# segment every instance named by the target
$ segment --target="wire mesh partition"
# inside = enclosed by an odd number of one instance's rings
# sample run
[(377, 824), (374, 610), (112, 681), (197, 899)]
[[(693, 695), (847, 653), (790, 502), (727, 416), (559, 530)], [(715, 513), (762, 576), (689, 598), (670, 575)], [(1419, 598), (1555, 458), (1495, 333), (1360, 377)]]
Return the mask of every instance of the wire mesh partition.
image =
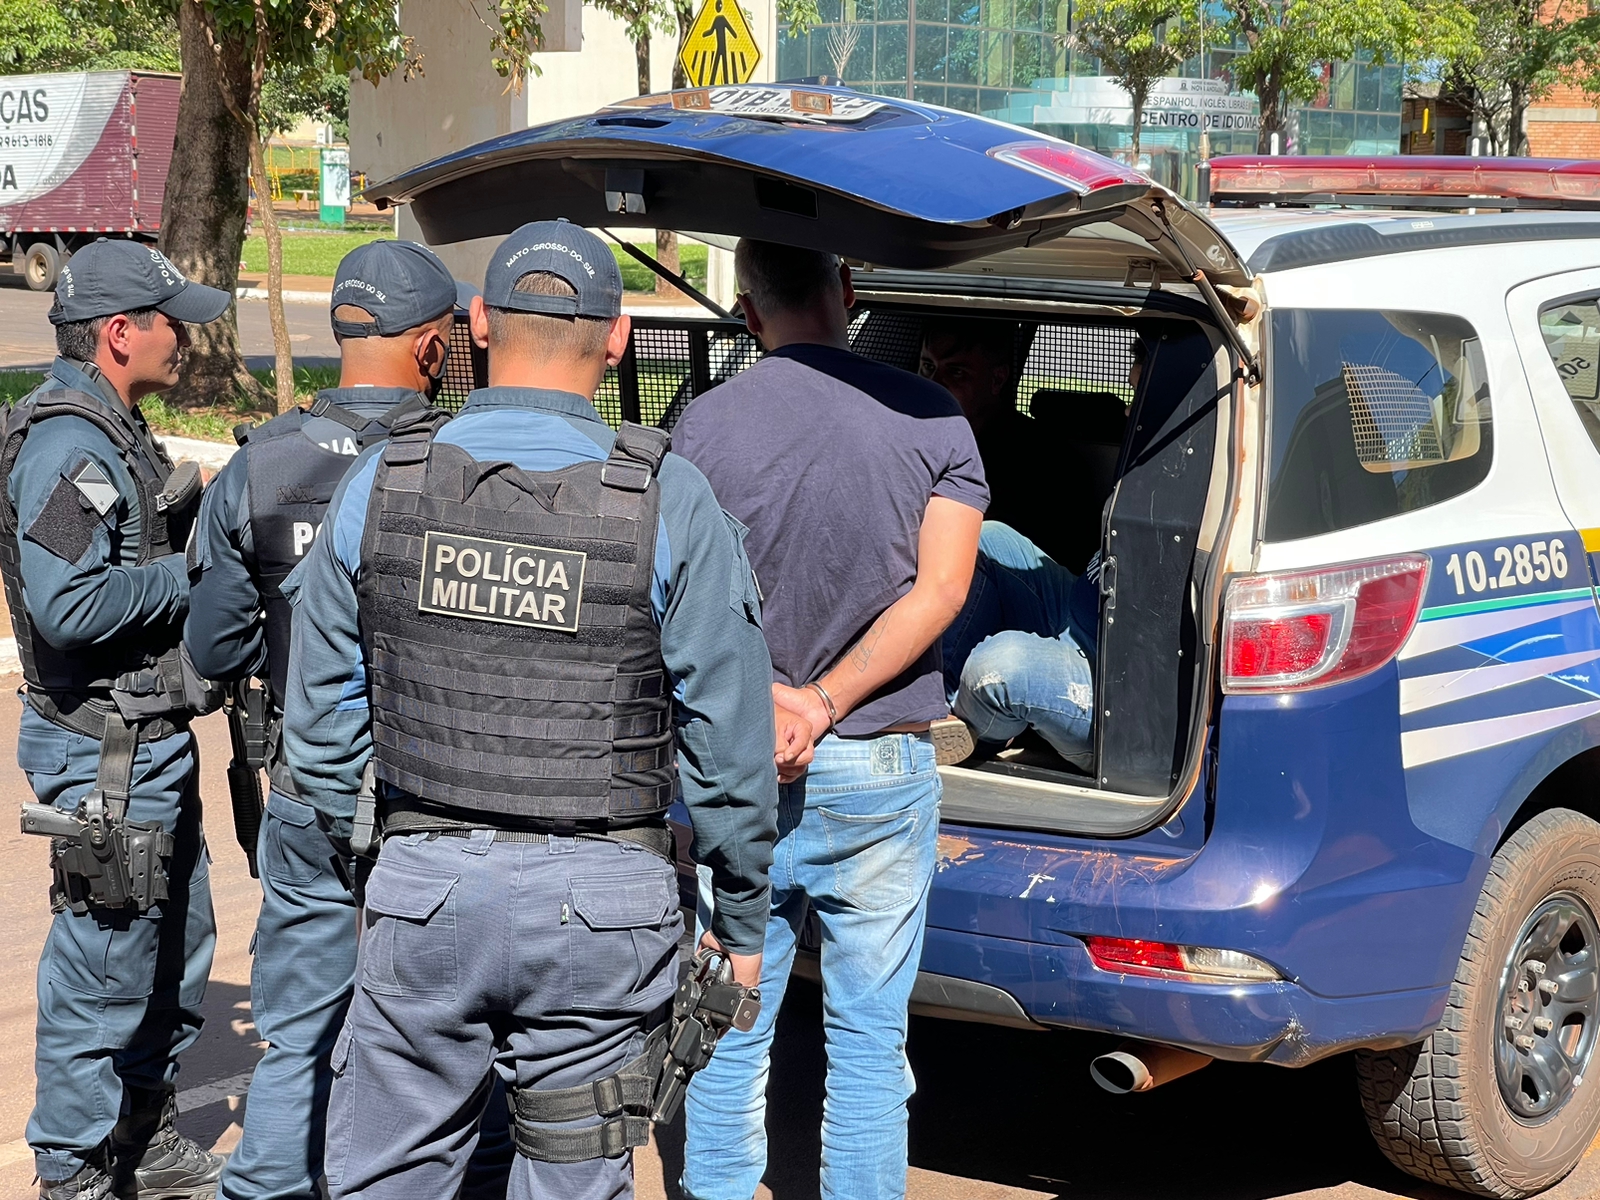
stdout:
[[(624, 419), (671, 428), (691, 399), (754, 364), (763, 353), (739, 320), (643, 317), (633, 318), (633, 338), (622, 362), (607, 371), (593, 401), (601, 417), (614, 428)], [(1113, 395), (1125, 405), (1134, 395), (1128, 381), (1136, 334), (1132, 322), (1062, 323), (1004, 317), (1013, 332), (1013, 376), (1017, 382), (1016, 403), (1023, 412), (1030, 412), (1035, 396), (1048, 391), (1058, 398)], [(850, 323), (851, 346), (863, 356), (913, 372), (918, 369), (925, 324), (936, 319), (944, 328), (960, 330), (965, 317), (885, 308), (857, 310)], [(488, 355), (472, 343), (464, 317), (458, 316), (452, 335), (450, 355), (438, 403), (451, 411), (458, 410), (473, 387), (486, 385)]]

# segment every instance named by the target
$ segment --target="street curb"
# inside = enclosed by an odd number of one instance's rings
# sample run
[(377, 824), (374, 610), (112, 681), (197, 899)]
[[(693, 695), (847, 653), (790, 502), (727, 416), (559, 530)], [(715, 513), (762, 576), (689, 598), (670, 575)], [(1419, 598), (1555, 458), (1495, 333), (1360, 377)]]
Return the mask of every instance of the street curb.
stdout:
[(203, 468), (213, 471), (219, 470), (229, 462), (237, 449), (237, 445), (176, 436), (157, 435), (157, 439), (176, 462), (193, 461)]
[[(300, 290), (286, 290), (282, 293), (283, 301), (291, 303), (303, 303), (328, 304), (331, 300), (331, 292), (320, 292)], [(266, 300), (269, 296), (268, 290), (263, 288), (241, 288), (236, 289), (236, 299)]]

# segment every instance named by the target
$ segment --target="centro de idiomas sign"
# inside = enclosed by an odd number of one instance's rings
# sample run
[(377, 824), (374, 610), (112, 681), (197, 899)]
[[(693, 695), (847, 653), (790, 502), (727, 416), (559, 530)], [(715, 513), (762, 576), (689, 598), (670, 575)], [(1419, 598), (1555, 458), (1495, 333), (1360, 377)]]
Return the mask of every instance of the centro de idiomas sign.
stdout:
[[(1146, 130), (1257, 132), (1260, 126), (1259, 105), (1255, 96), (1229, 93), (1223, 80), (1170, 78), (1159, 81), (1151, 90), (1140, 122)], [(1013, 98), (1005, 119), (1016, 121), (1018, 108), (1027, 111), (1026, 125), (1084, 125), (1130, 127), (1133, 122), (1133, 105), (1127, 92), (1106, 75), (1035, 81), (1035, 90)]]

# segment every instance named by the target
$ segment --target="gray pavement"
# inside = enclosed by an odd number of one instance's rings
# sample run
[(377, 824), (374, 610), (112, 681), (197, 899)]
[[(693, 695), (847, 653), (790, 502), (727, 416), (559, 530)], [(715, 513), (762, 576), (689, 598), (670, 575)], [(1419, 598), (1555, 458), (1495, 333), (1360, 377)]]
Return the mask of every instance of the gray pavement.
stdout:
[[(1021, 1200), (1054, 1196), (1072, 1200), (1377, 1200), (1402, 1196), (1420, 1200), (1446, 1200), (1456, 1194), (1413, 1184), (1386, 1165), (1368, 1137), (1358, 1112), (1350, 1062), (1342, 1057), (1300, 1071), (1218, 1064), (1147, 1096), (1110, 1098), (1089, 1082), (1087, 1064), (1109, 1041), (1071, 1033), (1032, 1033), (915, 1019), (908, 1049), (918, 1081), (911, 1122), (910, 1200)], [(203, 1037), (186, 1058), (180, 1083), (185, 1131), (221, 1152), (238, 1138), (250, 1071), (262, 1052), (250, 1013), (248, 944), (259, 895), (233, 839), (226, 791), (227, 735), (220, 713), (198, 722), (219, 934)], [(32, 1097), (33, 974), (49, 921), (45, 847), (0, 820), (0, 905), (8, 926), (0, 975), (0, 1200), (31, 1196), (32, 1160), (21, 1138)], [(795, 983), (781, 1020), (770, 1114), (771, 1160), (764, 1200), (811, 1200), (815, 1197), (822, 1081), (819, 995), (813, 987)], [(681, 1127), (670, 1128), (637, 1161), (640, 1200), (675, 1200), (682, 1156)], [(9, 698), (0, 707), (0, 809), (9, 812), (29, 792), (14, 759), (18, 704)], [(1591, 1155), (1548, 1200), (1592, 1200), (1600, 1195), (1600, 1154)], [(21, 682), (14, 676), (0, 680), (5, 691)]]
[[(31, 292), (19, 276), (0, 272), (0, 369), (26, 368), (47, 369), (55, 354), (53, 333), (46, 317), (53, 294)], [(297, 362), (305, 365), (336, 363), (337, 351), (324, 304), (286, 303), (285, 308), (292, 346)], [(266, 301), (246, 299), (238, 302), (241, 340), (248, 364), (254, 369), (273, 366), (273, 346)]]

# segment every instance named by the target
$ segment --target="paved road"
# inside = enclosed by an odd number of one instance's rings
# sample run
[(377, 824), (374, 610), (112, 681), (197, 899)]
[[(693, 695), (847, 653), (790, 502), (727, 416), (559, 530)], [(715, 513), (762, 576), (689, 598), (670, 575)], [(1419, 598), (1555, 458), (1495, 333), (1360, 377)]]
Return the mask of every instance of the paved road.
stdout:
[[(1300, 1071), (1219, 1064), (1148, 1096), (1112, 1098), (1087, 1079), (1087, 1060), (1108, 1043), (1088, 1035), (1032, 1033), (914, 1020), (909, 1051), (920, 1086), (912, 1107), (910, 1200), (1021, 1200), (1056, 1196), (1070, 1200), (1378, 1200), (1383, 1197), (1446, 1200), (1454, 1194), (1412, 1184), (1383, 1163), (1357, 1113), (1350, 1062), (1340, 1058)], [(189, 1134), (223, 1151), (237, 1140), (247, 1076), (261, 1052), (250, 1014), (248, 942), (259, 894), (233, 841), (226, 800), (227, 733), (219, 715), (200, 721), (204, 796), (211, 809), (212, 877), (220, 933), (201, 1042), (187, 1057), (179, 1086), (187, 1091), (182, 1122)], [(32, 1095), (33, 970), (48, 924), (44, 847), (0, 820), (0, 909), (8, 922), (0, 978), (0, 1200), (30, 1196), (31, 1160), (21, 1139)], [(782, 1018), (769, 1127), (774, 1131), (766, 1200), (810, 1200), (814, 1197), (821, 1104), (820, 1004), (815, 989), (796, 983)], [(681, 1148), (681, 1126), (638, 1158), (640, 1200), (675, 1199)], [(28, 789), (14, 762), (17, 704), (8, 697), (0, 706), (0, 813), (11, 811)], [(1589, 1200), (1600, 1195), (1600, 1157), (1594, 1152), (1549, 1200)], [(0, 679), (0, 690), (11, 691), (18, 680)]]
[[(31, 292), (19, 276), (0, 272), (0, 369), (28, 367), (46, 369), (55, 355), (53, 331), (45, 316), (52, 302), (52, 294)], [(296, 360), (334, 361), (338, 351), (322, 304), (295, 303), (284, 305)], [(258, 300), (239, 301), (239, 319), (244, 351), (252, 368), (272, 366), (273, 346), (266, 302)]]

